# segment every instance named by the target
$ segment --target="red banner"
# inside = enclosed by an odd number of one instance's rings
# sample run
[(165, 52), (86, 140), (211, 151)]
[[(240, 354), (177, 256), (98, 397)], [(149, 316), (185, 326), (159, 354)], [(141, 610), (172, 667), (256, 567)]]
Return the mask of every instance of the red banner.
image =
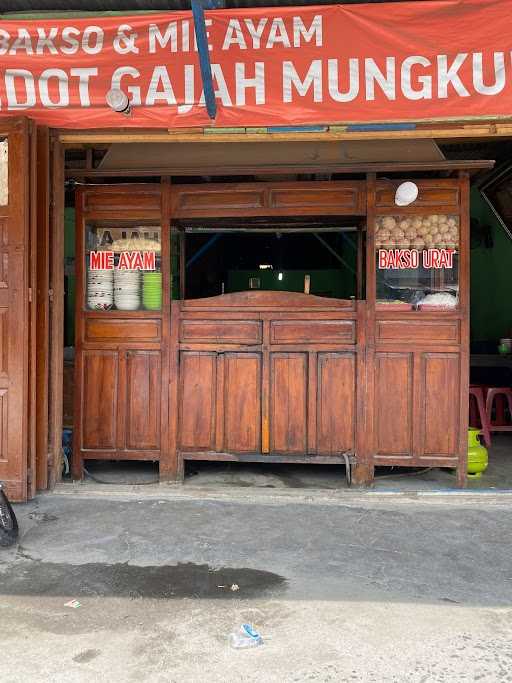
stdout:
[[(206, 18), (212, 72), (217, 104), (216, 126), (260, 126), (512, 116), (512, 2), (508, 0), (434, 0), (426, 2), (207, 11)], [(24, 114), (50, 126), (76, 128), (210, 126), (206, 110), (191, 12), (173, 12), (150, 15), (0, 22), (0, 116)], [(106, 93), (113, 87), (126, 92), (132, 104), (129, 117), (112, 111), (106, 103)]]

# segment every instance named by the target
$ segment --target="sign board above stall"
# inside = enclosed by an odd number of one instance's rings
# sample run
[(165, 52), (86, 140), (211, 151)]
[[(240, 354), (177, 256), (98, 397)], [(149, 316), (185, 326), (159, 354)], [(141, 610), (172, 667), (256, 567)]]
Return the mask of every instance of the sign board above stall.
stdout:
[[(217, 108), (216, 126), (266, 126), (510, 116), (512, 109), (512, 4), (507, 0), (433, 0), (425, 3), (409, 2), (375, 4), (206, 11), (206, 27)], [(49, 126), (75, 128), (163, 128), (211, 125), (206, 109), (191, 12), (174, 12), (135, 16), (3, 21), (0, 25), (0, 117), (23, 113)], [(112, 88), (125, 92), (132, 106), (128, 115), (110, 110), (105, 97)]]

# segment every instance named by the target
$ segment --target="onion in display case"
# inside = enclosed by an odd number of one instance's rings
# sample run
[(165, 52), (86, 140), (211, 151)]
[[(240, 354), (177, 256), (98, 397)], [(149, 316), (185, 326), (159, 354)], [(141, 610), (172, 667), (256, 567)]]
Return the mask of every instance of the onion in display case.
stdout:
[(375, 235), (376, 247), (388, 249), (401, 248), (421, 249), (428, 248), (440, 248), (458, 249), (459, 239), (459, 220), (458, 216), (438, 214), (405, 217), (401, 216), (386, 216), (377, 218)]

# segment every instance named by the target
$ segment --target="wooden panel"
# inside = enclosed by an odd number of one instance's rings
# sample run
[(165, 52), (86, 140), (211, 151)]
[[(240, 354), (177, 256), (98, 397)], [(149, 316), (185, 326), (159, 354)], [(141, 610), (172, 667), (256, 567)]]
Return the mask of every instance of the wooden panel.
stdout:
[(271, 326), (271, 343), (275, 344), (284, 343), (296, 343), (300, 342), (311, 343), (355, 343), (355, 321), (349, 320), (284, 320), (280, 321), (272, 321)]
[(314, 208), (320, 214), (328, 213), (351, 214), (364, 214), (364, 195), (360, 186), (354, 184), (322, 183), (316, 183), (308, 183), (303, 187), (276, 189), (270, 189), (270, 205), (274, 208), (293, 208), (297, 209)]
[(248, 344), (256, 344), (261, 343), (262, 335), (261, 321), (225, 320), (182, 320), (180, 332), (180, 341), (185, 342), (196, 342), (213, 343), (218, 342)]
[(200, 186), (174, 185), (172, 189), (172, 212), (174, 218), (245, 216), (314, 215), (360, 215), (364, 214), (364, 181), (344, 181), (322, 182), (309, 182), (230, 183), (226, 184), (218, 183)]
[(389, 341), (396, 342), (448, 343), (460, 343), (460, 324), (458, 320), (426, 320), (420, 319), (414, 320), (410, 319), (404, 320), (378, 320), (376, 324), (377, 326), (377, 340), (383, 342)]
[(119, 370), (119, 362), (118, 353), (114, 351), (83, 351), (82, 402), (82, 448), (87, 449), (111, 449), (116, 447)]
[(224, 429), (226, 450), (230, 452), (259, 452), (261, 448), (261, 354), (243, 353), (228, 353), (224, 355), (225, 372), (224, 395), (224, 408), (225, 416)]
[(128, 351), (126, 365), (127, 398), (126, 409), (126, 448), (133, 450), (148, 450), (160, 448), (161, 400), (161, 354), (157, 351)]
[(8, 287), (9, 256), (8, 241), (8, 222), (6, 218), (0, 218), (0, 289), (4, 289)]
[(273, 353), (271, 355), (270, 374), (270, 451), (277, 453), (307, 453), (307, 353)]
[(355, 365), (355, 354), (349, 353), (319, 353), (317, 366), (318, 380), (317, 398), (318, 402), (317, 413), (317, 453), (322, 454), (334, 454), (354, 450), (355, 424), (355, 392), (356, 386)]
[(426, 353), (422, 355), (422, 390), (424, 397), (421, 408), (422, 412), (423, 456), (454, 456), (458, 453), (460, 390), (460, 360), (458, 354)]
[(5, 380), (7, 379), (9, 371), (9, 356), (8, 351), (9, 347), (8, 330), (8, 307), (0, 307), (0, 379)]
[(8, 389), (0, 389), (0, 462), (7, 463), (9, 454), (8, 451), (8, 443), (9, 427), (8, 418), (9, 414)]
[(225, 210), (229, 211), (236, 210), (263, 208), (264, 204), (264, 189), (260, 188), (238, 187), (235, 183), (231, 188), (219, 187), (211, 184), (200, 188), (192, 185), (188, 190), (175, 191), (176, 202), (174, 215), (203, 215), (207, 211), (217, 213)]
[(119, 213), (136, 210), (141, 215), (146, 211), (160, 211), (161, 200), (160, 187), (156, 185), (147, 184), (143, 185), (134, 184), (127, 193), (122, 187), (111, 186), (104, 188), (95, 187), (89, 191), (84, 191), (84, 211), (93, 213), (96, 212), (108, 212), (114, 215)]
[(181, 398), (180, 411), (180, 444), (183, 449), (210, 450), (214, 449), (215, 413), (216, 366), (217, 354), (206, 352), (181, 352), (180, 357), (180, 394)]
[(129, 343), (133, 341), (146, 341), (150, 342), (159, 341), (161, 337), (161, 324), (160, 320), (125, 319), (93, 318), (85, 317), (85, 341), (91, 342), (98, 341), (115, 341), (125, 343)]
[[(447, 180), (433, 180), (431, 181), (415, 181), (419, 189), (419, 193), (418, 197), (413, 204), (405, 208), (405, 212), (409, 209), (425, 207), (425, 209), (436, 208), (440, 209), (434, 213), (439, 213), (443, 207), (449, 207), (453, 209), (459, 205), (460, 199), (460, 191), (457, 181)], [(394, 209), (398, 213), (403, 212), (405, 207), (397, 207), (395, 203), (395, 194), (397, 186), (404, 181), (378, 181), (376, 191), (376, 205), (377, 209)]]
[(375, 407), (374, 411), (375, 431), (375, 452), (380, 455), (402, 455), (412, 457), (413, 447), (413, 422), (412, 418), (413, 400), (413, 353), (375, 353)]

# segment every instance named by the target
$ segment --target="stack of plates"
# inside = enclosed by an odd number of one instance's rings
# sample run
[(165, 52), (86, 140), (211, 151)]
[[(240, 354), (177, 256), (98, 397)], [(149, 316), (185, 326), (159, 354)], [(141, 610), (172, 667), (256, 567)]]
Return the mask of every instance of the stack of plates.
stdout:
[(140, 271), (124, 270), (116, 270), (114, 278), (114, 302), (117, 309), (129, 311), (139, 309), (140, 305)]
[(112, 307), (114, 299), (113, 288), (113, 279), (114, 271), (110, 270), (88, 270), (87, 275), (87, 304), (90, 309), (97, 310), (108, 310)]
[(144, 309), (152, 310), (160, 310), (162, 303), (162, 273), (158, 272), (147, 272), (143, 274), (143, 295), (142, 293)]

